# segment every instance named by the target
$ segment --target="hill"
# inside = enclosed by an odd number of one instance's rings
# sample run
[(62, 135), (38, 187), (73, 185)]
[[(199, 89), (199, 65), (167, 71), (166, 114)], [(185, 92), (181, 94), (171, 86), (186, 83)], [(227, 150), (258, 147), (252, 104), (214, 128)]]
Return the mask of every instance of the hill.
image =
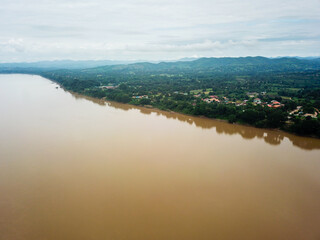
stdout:
[(133, 73), (142, 73), (161, 72), (165, 73), (180, 72), (215, 72), (219, 73), (254, 72), (268, 72), (283, 71), (287, 72), (292, 71), (320, 70), (320, 59), (309, 59), (311, 60), (292, 58), (281, 58), (273, 59), (262, 57), (246, 57), (242, 58), (203, 58), (192, 61), (162, 62), (157, 64), (148, 62), (123, 65), (104, 66), (100, 67), (83, 70), (82, 72), (91, 73), (106, 73), (110, 72)]

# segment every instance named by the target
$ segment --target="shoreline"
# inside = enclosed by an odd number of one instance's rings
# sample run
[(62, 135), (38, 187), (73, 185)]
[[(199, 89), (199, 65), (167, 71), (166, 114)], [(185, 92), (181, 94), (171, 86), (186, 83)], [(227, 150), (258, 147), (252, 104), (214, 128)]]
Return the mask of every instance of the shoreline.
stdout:
[[(93, 100), (106, 103), (108, 102), (126, 105), (129, 106), (142, 109), (146, 109), (155, 111), (160, 111), (168, 113), (178, 114), (189, 117), (208, 120), (221, 122), (232, 125), (236, 125), (240, 126), (249, 127), (254, 129), (258, 129), (271, 131), (281, 133), (286, 135), (289, 134), (298, 137), (314, 139), (316, 139), (320, 140), (320, 138), (316, 136), (304, 135), (299, 135), (295, 133), (279, 129), (271, 128), (259, 128), (252, 125), (239, 123), (237, 122), (233, 123), (229, 123), (227, 120), (216, 118), (210, 118), (203, 116), (197, 116), (173, 111), (169, 110), (165, 110), (157, 108), (151, 105), (147, 106), (148, 105), (136, 105), (128, 103), (123, 103), (112, 100), (105, 99), (105, 97), (101, 99), (71, 91), (72, 90), (67, 90), (66, 88), (56, 81), (41, 75), (42, 74), (21, 73), (9, 73), (12, 74), (16, 74), (31, 75), (40, 76), (58, 85), (61, 89), (74, 95), (76, 95)], [(0, 73), (1, 74), (8, 74), (6, 73)]]
[[(39, 75), (37, 75), (47, 79), (56, 84), (62, 89), (67, 92), (86, 98), (89, 98), (96, 101), (100, 101), (105, 103), (110, 102), (121, 104), (137, 108), (139, 108), (157, 111), (162, 111), (168, 113), (179, 114), (184, 116), (208, 120), (221, 122), (232, 125), (235, 125), (257, 129), (266, 130), (281, 133), (286, 135), (289, 134), (293, 135), (293, 136), (305, 138), (316, 139), (320, 140), (317, 136), (298, 135), (298, 134), (286, 131), (280, 129), (270, 128), (259, 128), (252, 125), (239, 123), (230, 123), (226, 120), (217, 118), (210, 118), (203, 116), (197, 116), (173, 111), (169, 110), (165, 110), (157, 108), (149, 104), (150, 108), (146, 105), (136, 105), (128, 103), (123, 103), (112, 100), (105, 99), (105, 97), (101, 99), (71, 91), (66, 89), (59, 83), (51, 79)], [(33, 74), (36, 75), (38, 74)]]
[(128, 106), (132, 108), (150, 110), (155, 112), (162, 112), (172, 114), (178, 114), (186, 117), (190, 117), (198, 119), (203, 119), (211, 121), (221, 122), (226, 124), (233, 125), (250, 128), (263, 130), (270, 131), (283, 134), (286, 138), (288, 135), (292, 135), (296, 137), (315, 139), (320, 140), (320, 138), (314, 136), (300, 135), (290, 132), (279, 129), (271, 128), (259, 128), (252, 125), (239, 123), (230, 123), (226, 120), (217, 118), (210, 118), (203, 116), (198, 116), (167, 110), (160, 109), (150, 105), (134, 105), (134, 104), (118, 102), (113, 100), (109, 100), (104, 98), (101, 98), (101, 99), (71, 91), (66, 89), (60, 84), (50, 79), (46, 78), (47, 79), (58, 85), (59, 85), (59, 87), (65, 91), (83, 98), (88, 99), (95, 102), (108, 103), (114, 103)]

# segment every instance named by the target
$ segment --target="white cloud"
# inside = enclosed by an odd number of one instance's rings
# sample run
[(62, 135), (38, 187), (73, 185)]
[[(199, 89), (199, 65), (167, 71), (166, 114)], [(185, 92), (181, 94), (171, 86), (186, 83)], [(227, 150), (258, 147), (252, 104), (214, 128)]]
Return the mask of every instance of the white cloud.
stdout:
[(32, 61), (44, 59), (90, 59), (171, 59), (196, 55), (207, 56), (236, 56), (259, 55), (271, 56), (286, 55), (320, 55), (320, 0), (284, 0), (280, 1), (272, 0), (162, 0), (124, 0), (120, 1), (112, 0), (107, 1), (103, 0), (80, 1), (70, 0), (0, 0), (0, 62), (17, 61)]

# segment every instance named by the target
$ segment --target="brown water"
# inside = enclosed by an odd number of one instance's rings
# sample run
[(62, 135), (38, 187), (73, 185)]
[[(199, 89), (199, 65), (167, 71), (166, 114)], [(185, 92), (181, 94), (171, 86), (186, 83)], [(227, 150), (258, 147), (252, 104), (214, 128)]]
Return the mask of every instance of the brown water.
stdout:
[(27, 75), (0, 75), (0, 239), (12, 240), (159, 240), (264, 239), (320, 239), (320, 140), (295, 136), (279, 132), (229, 124), (217, 121), (119, 104), (101, 102), (68, 93), (42, 77)]

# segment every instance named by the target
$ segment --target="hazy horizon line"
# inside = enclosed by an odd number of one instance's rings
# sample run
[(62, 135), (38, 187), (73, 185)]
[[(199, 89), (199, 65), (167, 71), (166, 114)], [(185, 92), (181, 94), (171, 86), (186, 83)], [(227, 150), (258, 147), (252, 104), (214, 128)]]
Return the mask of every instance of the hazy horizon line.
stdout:
[(167, 59), (111, 59), (106, 58), (88, 59), (74, 59), (70, 58), (50, 59), (39, 60), (21, 61), (0, 61), (0, 64), (29, 63), (50, 62), (54, 62), (71, 61), (75, 62), (88, 61), (93, 61), (91, 62), (98, 61), (123, 62), (164, 62), (177, 61), (181, 61), (190, 59), (195, 60), (205, 58), (246, 58), (253, 57), (251, 58), (260, 57), (272, 59), (281, 58), (292, 58), (315, 59), (320, 58), (320, 55), (316, 56), (285, 56), (287, 55), (282, 56), (278, 56), (272, 57), (260, 55), (247, 55), (245, 56), (196, 56), (186, 57)]

